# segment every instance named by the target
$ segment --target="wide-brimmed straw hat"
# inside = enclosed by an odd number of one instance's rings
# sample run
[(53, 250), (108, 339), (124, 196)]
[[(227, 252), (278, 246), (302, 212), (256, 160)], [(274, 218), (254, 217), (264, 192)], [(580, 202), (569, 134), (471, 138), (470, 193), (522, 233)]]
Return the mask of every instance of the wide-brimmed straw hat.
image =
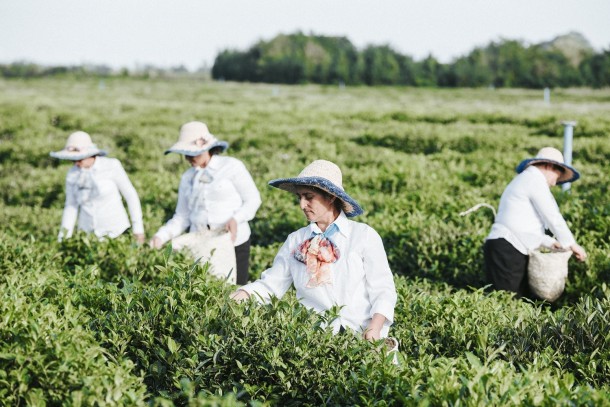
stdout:
[(528, 166), (539, 163), (549, 163), (560, 167), (564, 169), (563, 173), (560, 176), (557, 181), (557, 184), (561, 184), (569, 182), (573, 182), (579, 179), (580, 175), (578, 171), (572, 167), (564, 163), (564, 158), (562, 153), (558, 149), (551, 147), (544, 147), (537, 153), (536, 157), (523, 160), (516, 168), (517, 173), (523, 172)]
[(359, 204), (345, 192), (342, 183), (342, 174), (340, 168), (335, 164), (329, 161), (323, 160), (316, 160), (304, 168), (297, 177), (276, 179), (269, 181), (269, 185), (281, 189), (295, 193), (298, 186), (309, 186), (316, 187), (334, 196), (342, 201), (343, 205), (343, 210), (348, 217), (353, 217), (362, 214), (363, 211)]
[(192, 121), (183, 125), (180, 130), (180, 134), (178, 142), (165, 151), (165, 155), (172, 152), (190, 156), (197, 156), (215, 147), (221, 147), (223, 152), (227, 149), (229, 145), (226, 141), (219, 141), (214, 135), (210, 133), (206, 124), (198, 121)]
[(103, 156), (107, 154), (106, 151), (98, 149), (98, 147), (93, 143), (89, 134), (83, 131), (76, 131), (69, 136), (66, 142), (64, 149), (56, 152), (51, 152), (49, 156), (60, 159), (75, 161), (98, 155)]

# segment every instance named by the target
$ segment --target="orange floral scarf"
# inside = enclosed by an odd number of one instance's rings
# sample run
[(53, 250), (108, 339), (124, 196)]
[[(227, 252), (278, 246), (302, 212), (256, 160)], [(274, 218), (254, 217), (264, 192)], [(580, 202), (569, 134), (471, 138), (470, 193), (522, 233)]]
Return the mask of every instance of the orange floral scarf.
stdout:
[(330, 264), (336, 262), (340, 256), (339, 248), (328, 238), (339, 230), (336, 224), (331, 224), (324, 233), (313, 233), (313, 236), (300, 244), (294, 254), (295, 259), (305, 264), (308, 273), (311, 277), (306, 286), (308, 288), (312, 288), (327, 284), (331, 284)]

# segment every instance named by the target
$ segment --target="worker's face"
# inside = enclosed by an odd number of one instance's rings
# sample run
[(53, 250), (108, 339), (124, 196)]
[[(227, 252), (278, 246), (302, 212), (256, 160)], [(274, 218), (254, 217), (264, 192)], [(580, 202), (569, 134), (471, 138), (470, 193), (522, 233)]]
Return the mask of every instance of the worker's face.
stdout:
[(547, 163), (539, 167), (542, 169), (546, 179), (549, 186), (555, 186), (560, 177), (562, 176), (565, 170), (561, 167), (557, 165)]
[(207, 165), (211, 158), (210, 152), (206, 151), (196, 156), (189, 156), (185, 155), (185, 159), (190, 163), (192, 167), (196, 167), (196, 168), (200, 167), (203, 168)]
[(333, 202), (335, 198), (329, 195), (325, 195), (314, 189), (305, 187), (296, 187), (296, 195), (299, 201), (300, 207), (309, 222), (325, 221), (328, 219), (334, 219), (334, 210), (335, 210)]
[(78, 168), (85, 169), (89, 168), (94, 164), (95, 160), (95, 156), (91, 157), (89, 157), (79, 160), (75, 161), (74, 165), (78, 167)]

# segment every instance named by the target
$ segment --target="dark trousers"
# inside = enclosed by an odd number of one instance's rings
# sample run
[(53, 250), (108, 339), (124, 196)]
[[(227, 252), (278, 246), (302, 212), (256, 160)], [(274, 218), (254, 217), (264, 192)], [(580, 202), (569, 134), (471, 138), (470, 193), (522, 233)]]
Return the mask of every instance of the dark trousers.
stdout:
[(236, 283), (239, 285), (243, 285), (247, 284), (249, 277), (249, 266), (250, 244), (250, 238), (244, 243), (235, 247), (236, 265)]
[(508, 291), (516, 293), (518, 297), (531, 297), (527, 276), (528, 256), (523, 254), (513, 247), (509, 242), (501, 238), (486, 241), (483, 248), (484, 252), (484, 267), (487, 279), (494, 289)]

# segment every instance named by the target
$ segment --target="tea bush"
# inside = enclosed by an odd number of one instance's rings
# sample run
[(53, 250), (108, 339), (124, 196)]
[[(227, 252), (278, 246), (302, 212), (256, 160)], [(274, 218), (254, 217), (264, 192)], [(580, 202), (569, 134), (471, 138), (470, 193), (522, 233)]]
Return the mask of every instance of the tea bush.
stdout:
[[(259, 405), (610, 405), (610, 289), (608, 173), (609, 90), (569, 89), (554, 92), (552, 105), (545, 105), (540, 92), (519, 90), (288, 86), (202, 82), (190, 79), (150, 80), (112, 78), (102, 87), (93, 79), (0, 80), (0, 296), (0, 398), (3, 404), (205, 406)], [(180, 156), (162, 154), (175, 140), (181, 123), (203, 119), (217, 137), (230, 143), (228, 153), (245, 161), (264, 200), (252, 225), (251, 280), (269, 266), (287, 234), (306, 223), (293, 197), (266, 184), (270, 179), (297, 175), (305, 165), (318, 157), (333, 160), (344, 170), (343, 186), (366, 210), (358, 219), (373, 226), (382, 236), (399, 295), (392, 335), (401, 341), (398, 367), (378, 345), (348, 333), (334, 336), (325, 327), (338, 310), (318, 316), (299, 305), (293, 293), (265, 305), (232, 303), (227, 296), (234, 288), (209, 276), (205, 265), (195, 265), (182, 254), (135, 245), (129, 232), (117, 239), (100, 241), (80, 232), (59, 244), (57, 236), (64, 200), (64, 179), (70, 164), (49, 158), (48, 152), (61, 149), (70, 131), (87, 130), (100, 147), (121, 160), (141, 198), (148, 237), (174, 213), (180, 176), (188, 165)], [(496, 206), (518, 163), (546, 145), (562, 148), (562, 120), (576, 120), (574, 163), (583, 176), (568, 193), (553, 191), (571, 229), (590, 255), (586, 264), (570, 260), (570, 273), (565, 293), (555, 305), (514, 300), (506, 293), (488, 292), (482, 269), (482, 245), (494, 218), (486, 208), (463, 217), (458, 214), (481, 201)]]

